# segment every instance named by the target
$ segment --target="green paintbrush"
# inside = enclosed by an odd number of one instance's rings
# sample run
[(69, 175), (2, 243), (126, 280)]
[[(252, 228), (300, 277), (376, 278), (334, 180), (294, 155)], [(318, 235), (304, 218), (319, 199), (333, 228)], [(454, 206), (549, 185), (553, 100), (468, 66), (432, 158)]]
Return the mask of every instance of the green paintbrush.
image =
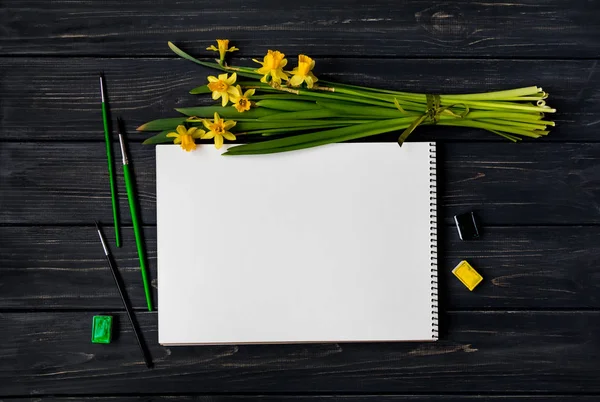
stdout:
[(118, 118), (118, 124), (119, 138), (121, 149), (123, 166), (123, 170), (130, 210), (136, 243), (144, 289), (149, 312), (153, 310), (151, 292), (149, 280), (147, 272), (142, 234), (141, 230), (142, 230), (137, 211), (137, 205), (134, 186), (131, 172), (129, 166), (129, 162), (123, 135), (124, 129), (124, 125), (122, 120)]
[(116, 187), (116, 182), (114, 164), (112, 154), (112, 149), (111, 138), (109, 130), (109, 123), (107, 106), (105, 101), (104, 78), (102, 74), (100, 74), (100, 82), (102, 113), (104, 129), (108, 167), (110, 186), (115, 236), (116, 246), (121, 248), (120, 231), (118, 221), (118, 209), (116, 197), (117, 192)]

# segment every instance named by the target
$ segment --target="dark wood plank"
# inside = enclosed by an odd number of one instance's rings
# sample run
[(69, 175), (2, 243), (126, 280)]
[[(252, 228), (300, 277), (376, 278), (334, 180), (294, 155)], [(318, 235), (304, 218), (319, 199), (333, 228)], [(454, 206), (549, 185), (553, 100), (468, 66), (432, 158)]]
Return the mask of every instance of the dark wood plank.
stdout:
[[(452, 215), (475, 208), (486, 225), (545, 224), (600, 224), (599, 196), (600, 192), (600, 144), (564, 144), (559, 147), (546, 143), (503, 144), (487, 143), (453, 143), (440, 146), (438, 169), (439, 196), (441, 204), (440, 215), (447, 224), (452, 224)], [(96, 218), (108, 222), (112, 220), (109, 197), (105, 150), (103, 142), (85, 143), (49, 143), (4, 143), (0, 149), (1, 172), (0, 222), (20, 224), (87, 224)], [(153, 147), (132, 143), (131, 152), (136, 174), (142, 216), (145, 223), (155, 223), (155, 151)], [(129, 222), (125, 196), (120, 197), (124, 221)], [(124, 195), (125, 191), (119, 178), (119, 194)]]
[(13, 313), (0, 315), (0, 326), (3, 330), (3, 341), (0, 345), (0, 381), (3, 395), (60, 394), (76, 395), (178, 393), (256, 393), (301, 393), (373, 392), (382, 393), (460, 393), (468, 389), (470, 393), (545, 393), (600, 392), (600, 367), (597, 363), (600, 353), (600, 312), (474, 312), (449, 314), (446, 318), (450, 331), (445, 340), (434, 343), (382, 343), (181, 347), (162, 347), (156, 344), (156, 313), (138, 314), (143, 330), (148, 340), (156, 367), (153, 371), (145, 368), (135, 341), (123, 314), (115, 314), (121, 328), (117, 341), (110, 345), (90, 344), (91, 313)]
[[(0, 58), (0, 86), (2, 90), (2, 118), (0, 122), (0, 139), (16, 141), (35, 140), (103, 140), (103, 130), (99, 107), (98, 71), (105, 71), (113, 116), (121, 115), (128, 121), (133, 139), (146, 138), (147, 134), (134, 134), (133, 129), (144, 122), (158, 118), (179, 116), (174, 107), (193, 106), (201, 102), (211, 102), (210, 97), (188, 95), (189, 90), (205, 82), (206, 76), (215, 72), (183, 60), (146, 59), (46, 58)], [(600, 106), (600, 76), (597, 61), (465, 60), (416, 60), (330, 59), (324, 58), (317, 61), (317, 74), (339, 81), (382, 88), (390, 88), (419, 92), (459, 93), (495, 90), (534, 85), (541, 86), (551, 93), (550, 103), (560, 111), (553, 117), (558, 125), (546, 139), (535, 141), (598, 141)], [(414, 139), (496, 141), (506, 142), (501, 137), (479, 130), (444, 127), (433, 128), (421, 127), (415, 133)], [(395, 141), (398, 133), (377, 138)], [(244, 60), (243, 64), (250, 65), (252, 61)]]
[[(42, 309), (55, 308), (82, 309), (124, 309), (112, 276), (106, 264), (103, 250), (94, 226), (88, 227), (0, 227), (0, 301), (0, 309)], [(146, 305), (133, 231), (132, 227), (124, 227), (122, 232), (123, 248), (116, 248), (112, 228), (106, 227), (104, 232), (120, 272), (127, 287), (127, 292), (134, 306), (144, 310)], [(155, 304), (157, 299), (156, 288), (156, 227), (144, 227), (145, 243)]]
[[(446, 227), (441, 245), (439, 266), (441, 303), (444, 310), (499, 309), (579, 309), (600, 308), (600, 285), (598, 279), (600, 255), (600, 227), (511, 227), (505, 228), (487, 227), (481, 241), (460, 242), (453, 227)], [(0, 310), (15, 309), (121, 309), (122, 305), (111, 276), (105, 264), (101, 247), (94, 229), (90, 227), (0, 227), (0, 301)], [(128, 227), (124, 231), (124, 246), (121, 250), (111, 246), (135, 306), (144, 310), (145, 302), (132, 230)], [(469, 292), (450, 272), (461, 259), (468, 259), (486, 279), (474, 292)], [(151, 278), (156, 278), (156, 227), (146, 227), (145, 232)], [(107, 228), (106, 233), (111, 235), (112, 231)]]
[(260, 395), (205, 396), (201, 395), (195, 396), (153, 396), (121, 397), (70, 397), (56, 398), (52, 397), (32, 398), (3, 398), (1, 402), (77, 402), (81, 401), (90, 402), (167, 402), (174, 401), (189, 402), (193, 401), (200, 402), (251, 402), (256, 401), (307, 402), (421, 402), (430, 401), (459, 402), (463, 401), (482, 402), (536, 402), (541, 401), (589, 402), (598, 400), (599, 396), (547, 395), (505, 395), (497, 396), (475, 395), (391, 395), (353, 395), (349, 396), (331, 395), (292, 396), (287, 395)]
[[(115, 0), (78, 2), (67, 1), (7, 0), (0, 18), (0, 26), (4, 35), (1, 44), (2, 53), (52, 55), (168, 55), (167, 40), (176, 41), (192, 51), (201, 52), (216, 38), (226, 37), (235, 41), (243, 55), (259, 55), (274, 47), (290, 54), (305, 52), (315, 55), (424, 56), (490, 56), (595, 57), (600, 54), (600, 5), (591, 1), (525, 0), (510, 3), (498, 0), (483, 2), (457, 1), (448, 3), (419, 0), (400, 2), (389, 0), (364, 4), (333, 0), (326, 2), (307, 0), (290, 6), (281, 2), (252, 0), (216, 4), (207, 0), (149, 3), (143, 0), (124, 2)], [(48, 21), (32, 28), (31, 21)]]

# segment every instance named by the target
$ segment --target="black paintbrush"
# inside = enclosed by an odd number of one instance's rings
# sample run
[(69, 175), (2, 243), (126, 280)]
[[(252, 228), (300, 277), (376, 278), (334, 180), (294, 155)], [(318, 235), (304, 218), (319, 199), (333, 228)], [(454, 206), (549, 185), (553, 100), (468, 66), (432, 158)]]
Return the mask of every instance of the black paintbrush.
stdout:
[(113, 259), (100, 228), (99, 223), (95, 221), (96, 228), (105, 254), (108, 265), (112, 273), (120, 294), (123, 303), (132, 326), (139, 346), (142, 352), (145, 363), (148, 368), (152, 368), (153, 365), (151, 359), (149, 351), (142, 337), (138, 322), (135, 318), (130, 301), (126, 293), (124, 284), (120, 275), (113, 263)]

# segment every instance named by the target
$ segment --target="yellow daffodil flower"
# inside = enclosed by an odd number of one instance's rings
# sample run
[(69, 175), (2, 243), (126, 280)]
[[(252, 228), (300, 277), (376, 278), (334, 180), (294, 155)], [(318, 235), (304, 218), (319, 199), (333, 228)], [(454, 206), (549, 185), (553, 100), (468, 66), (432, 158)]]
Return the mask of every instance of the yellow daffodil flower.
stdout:
[(218, 51), (219, 52), (219, 56), (220, 64), (223, 65), (224, 63), (225, 56), (227, 52), (231, 52), (239, 50), (239, 49), (234, 46), (230, 47), (229, 46), (229, 40), (227, 39), (217, 39), (216, 42), (217, 40), (218, 48), (213, 45), (209, 46), (206, 50)]
[(300, 86), (305, 81), (309, 89), (313, 87), (314, 83), (318, 81), (317, 77), (310, 71), (314, 68), (315, 62), (312, 58), (302, 54), (298, 55), (298, 66), (294, 68), (291, 72), (293, 75), (289, 82), (294, 87)]
[(263, 75), (260, 81), (267, 84), (269, 76), (272, 84), (281, 85), (281, 80), (283, 79), (288, 80), (288, 75), (283, 70), (287, 63), (287, 59), (285, 59), (285, 54), (277, 51), (268, 50), (267, 54), (264, 58), (263, 63), (253, 58), (253, 61), (262, 65), (263, 66), (255, 71)]
[(174, 139), (174, 144), (181, 144), (181, 148), (188, 152), (196, 149), (196, 145), (194, 139), (199, 139), (205, 134), (205, 130), (200, 130), (196, 127), (192, 127), (187, 130), (184, 125), (178, 125), (175, 132), (168, 133), (166, 136)]
[(213, 121), (206, 119), (203, 120), (203, 124), (209, 131), (204, 133), (201, 138), (204, 139), (210, 139), (214, 138), (215, 148), (219, 149), (223, 146), (224, 138), (232, 141), (236, 140), (236, 136), (227, 130), (230, 129), (236, 125), (236, 121), (225, 121), (220, 118), (219, 114), (215, 112)]
[(249, 110), (251, 107), (250, 96), (253, 96), (255, 92), (255, 89), (250, 89), (242, 94), (242, 89), (238, 84), (237, 89), (237, 95), (232, 97), (231, 99), (234, 105), (233, 105), (239, 113)]
[(237, 76), (235, 72), (228, 78), (227, 73), (221, 74), (217, 77), (213, 76), (208, 76), (208, 87), (212, 92), (212, 99), (215, 100), (222, 98), (222, 107), (226, 106), (229, 101), (230, 94), (231, 95), (235, 96), (237, 90), (233, 84), (236, 82)]

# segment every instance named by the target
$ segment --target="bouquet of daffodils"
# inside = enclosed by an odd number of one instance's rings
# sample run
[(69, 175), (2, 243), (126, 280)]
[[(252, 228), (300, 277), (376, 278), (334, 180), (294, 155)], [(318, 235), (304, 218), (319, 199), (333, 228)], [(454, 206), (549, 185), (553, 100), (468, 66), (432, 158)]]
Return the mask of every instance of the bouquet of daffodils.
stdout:
[(195, 63), (222, 71), (221, 75), (207, 76), (207, 83), (191, 90), (191, 94), (209, 94), (221, 105), (183, 108), (175, 109), (184, 116), (156, 120), (143, 124), (138, 130), (159, 133), (147, 139), (143, 144), (152, 144), (172, 142), (189, 151), (196, 149), (196, 139), (213, 139), (216, 149), (221, 148), (225, 140), (235, 141), (244, 135), (246, 144), (230, 147), (223, 155), (242, 155), (284, 152), (372, 136), (393, 131), (399, 131), (398, 142), (399, 146), (421, 125), (456, 126), (480, 128), (515, 142), (525, 137), (537, 138), (548, 134), (547, 126), (554, 126), (554, 122), (546, 119), (544, 114), (557, 112), (545, 103), (548, 94), (536, 86), (492, 92), (468, 94), (422, 94), (378, 89), (319, 80), (314, 74), (315, 61), (306, 55), (299, 55), (297, 67), (286, 71), (288, 61), (282, 52), (269, 50), (262, 61), (254, 60), (260, 67), (229, 66), (225, 60), (226, 54), (239, 49), (229, 46), (229, 40), (217, 40), (217, 45), (206, 49), (219, 52), (219, 59), (212, 62), (198, 60), (169, 42), (169, 47), (178, 55)]

